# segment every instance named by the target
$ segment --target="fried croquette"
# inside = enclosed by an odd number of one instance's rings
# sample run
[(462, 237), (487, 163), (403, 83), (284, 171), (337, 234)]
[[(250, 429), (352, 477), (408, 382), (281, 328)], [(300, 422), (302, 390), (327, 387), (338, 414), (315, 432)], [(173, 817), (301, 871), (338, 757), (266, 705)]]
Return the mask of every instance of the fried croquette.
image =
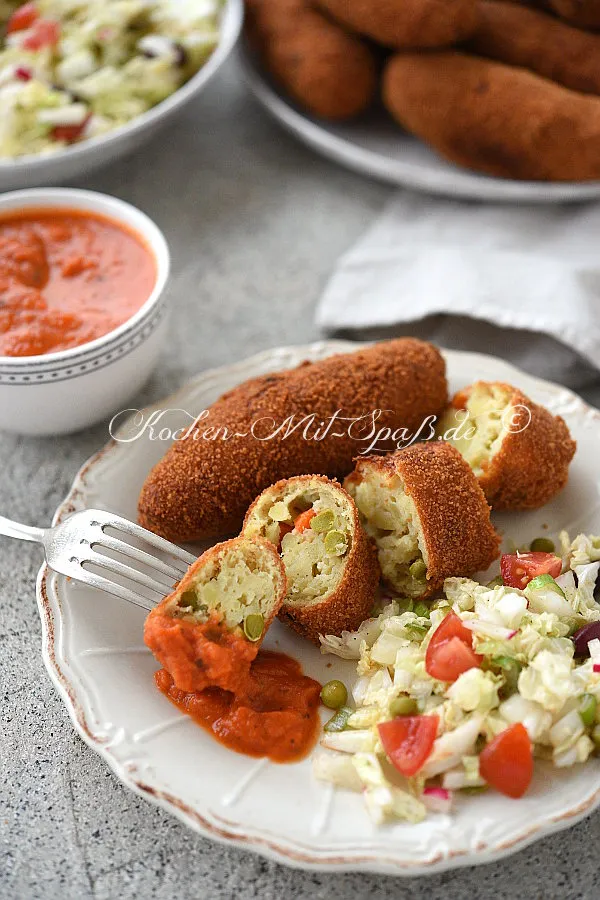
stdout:
[(316, 472), (341, 478), (353, 469), (353, 457), (377, 435), (383, 434), (376, 448), (382, 451), (396, 447), (393, 429), (418, 430), (427, 417), (437, 415), (448, 406), (444, 359), (431, 344), (408, 338), (376, 344), (367, 348), (252, 379), (230, 391), (208, 409), (207, 415), (185, 439), (176, 443), (150, 473), (142, 489), (139, 501), (139, 520), (148, 528), (176, 543), (236, 533), (252, 500), (264, 489), (281, 478)]
[(469, 576), (488, 567), (499, 554), (499, 538), (490, 521), (490, 509), (481, 488), (468, 465), (455, 448), (441, 441), (416, 444), (386, 456), (360, 459), (354, 471), (343, 484), (355, 500), (365, 531), (375, 539), (383, 579), (402, 596), (424, 600), (441, 587), (445, 578), (453, 576)]
[(557, 15), (578, 27), (583, 29), (600, 30), (600, 0), (549, 0), (550, 5)]
[(460, 42), (472, 35), (478, 25), (480, 8), (479, 0), (315, 0), (316, 4), (343, 26), (368, 37), (388, 47), (409, 49), (432, 48), (447, 46)]
[(173, 592), (147, 616), (143, 638), (157, 659), (172, 677), (177, 688), (184, 691), (199, 691), (209, 687), (217, 687), (234, 692), (244, 684), (261, 642), (271, 622), (279, 610), (286, 594), (286, 579), (284, 567), (274, 547), (268, 541), (241, 536), (210, 548), (190, 567)]
[(380, 574), (375, 547), (362, 528), (354, 501), (338, 483), (321, 476), (304, 475), (281, 481), (265, 490), (249, 508), (242, 533), (250, 537), (258, 535), (269, 540), (279, 549), (287, 577), (287, 595), (278, 617), (300, 634), (318, 644), (318, 634), (341, 634), (343, 630), (353, 631), (368, 617), (375, 600)]
[(355, 117), (364, 111), (373, 100), (377, 89), (377, 68), (374, 54), (368, 46), (356, 36), (352, 35), (311, 7), (307, 0), (246, 0), (248, 36), (265, 68), (273, 78), (298, 104), (317, 117), (332, 120), (343, 120)]
[(568, 468), (576, 449), (564, 420), (532, 401), (517, 388), (504, 383), (479, 381), (454, 396), (451, 406), (438, 425), (438, 434), (459, 450), (472, 469), (493, 509), (502, 510), (534, 509), (543, 506), (565, 487), (568, 479)]
[(600, 35), (584, 32), (542, 12), (501, 0), (486, 0), (481, 6), (481, 21), (476, 32), (467, 44), (467, 48), (477, 54), (514, 66), (520, 66), (576, 91), (593, 94), (600, 94)]
[(451, 50), (437, 53), (396, 54), (387, 65), (383, 81), (384, 104), (397, 121), (409, 131), (427, 142), (443, 156), (454, 163), (495, 176), (527, 180), (580, 181), (600, 179), (600, 99), (575, 92), (521, 68), (512, 67)]

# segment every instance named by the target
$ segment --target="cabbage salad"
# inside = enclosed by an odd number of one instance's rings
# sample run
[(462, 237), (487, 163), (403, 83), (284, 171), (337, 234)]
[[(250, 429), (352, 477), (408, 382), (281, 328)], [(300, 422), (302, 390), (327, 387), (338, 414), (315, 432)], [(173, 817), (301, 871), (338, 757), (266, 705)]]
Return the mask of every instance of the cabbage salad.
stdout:
[(532, 777), (536, 758), (550, 761), (559, 768), (584, 763), (600, 746), (600, 607), (593, 597), (600, 564), (600, 538), (580, 535), (572, 542), (563, 531), (560, 554), (520, 551), (502, 556), (502, 577), (484, 585), (468, 578), (448, 578), (444, 585), (444, 596), (430, 605), (394, 598), (355, 632), (321, 638), (323, 652), (358, 661), (358, 677), (352, 691), (354, 706), (341, 706), (326, 725), (314, 762), (315, 777), (361, 793), (375, 823), (393, 820), (421, 821), (429, 810), (449, 811), (456, 793), (495, 789), (515, 799), (526, 792)]
[(72, 144), (110, 131), (132, 120), (171, 95), (202, 67), (218, 44), (220, 15), (223, 0), (39, 0), (23, 3), (0, 0), (0, 157), (16, 157), (27, 154), (49, 154)]

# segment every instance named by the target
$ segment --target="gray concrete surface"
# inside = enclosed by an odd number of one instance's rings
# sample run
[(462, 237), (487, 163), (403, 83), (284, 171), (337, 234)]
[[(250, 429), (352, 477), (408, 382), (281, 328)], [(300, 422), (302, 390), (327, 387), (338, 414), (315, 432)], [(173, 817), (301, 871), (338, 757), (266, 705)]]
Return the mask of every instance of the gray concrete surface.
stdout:
[[(205, 900), (305, 900), (382, 900), (389, 897), (435, 900), (499, 900), (513, 897), (550, 900), (598, 897), (599, 814), (500, 863), (407, 881), (376, 876), (309, 873), (292, 870), (244, 852), (213, 844), (190, 832), (176, 820), (127, 791), (76, 734), (46, 674), (40, 655), (40, 627), (34, 599), (34, 578), (41, 558), (35, 547), (0, 538), (0, 897), (6, 900), (130, 900)], [(389, 189), (338, 169), (296, 144), (267, 119), (239, 84), (232, 65), (195, 107), (141, 153), (85, 180), (85, 186), (118, 195), (142, 207), (163, 227), (173, 250), (171, 339), (158, 370), (139, 401), (160, 397), (203, 368), (225, 363), (274, 345), (303, 342), (318, 337), (313, 324), (314, 303), (337, 257), (361, 232), (384, 203)], [(0, 435), (0, 512), (19, 520), (41, 524), (48, 522), (81, 463), (108, 438), (106, 423), (70, 438), (37, 440)], [(474, 346), (508, 355), (533, 372), (562, 378), (597, 403), (600, 399), (599, 377), (564, 349), (540, 343), (535, 337), (496, 331), (493, 327), (439, 318), (415, 327), (414, 331), (456, 346)]]

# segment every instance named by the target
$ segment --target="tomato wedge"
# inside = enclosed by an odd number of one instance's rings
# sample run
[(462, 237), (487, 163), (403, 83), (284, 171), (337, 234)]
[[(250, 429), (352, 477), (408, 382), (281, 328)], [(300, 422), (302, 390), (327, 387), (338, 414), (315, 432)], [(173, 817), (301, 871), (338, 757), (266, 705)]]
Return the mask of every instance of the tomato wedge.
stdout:
[(415, 775), (423, 766), (430, 754), (437, 734), (438, 720), (437, 716), (407, 716), (398, 717), (386, 722), (379, 724), (378, 729), (380, 738), (386, 753), (391, 762), (397, 770), (407, 777)]
[(294, 526), (296, 530), (300, 533), (304, 532), (310, 525), (311, 520), (316, 514), (313, 508), (311, 508), (298, 515), (294, 522)]
[(90, 115), (87, 115), (83, 122), (78, 125), (58, 125), (53, 128), (51, 132), (51, 135), (54, 140), (61, 141), (68, 143), (72, 143), (80, 137), (89, 121)]
[(29, 35), (25, 37), (21, 45), (25, 49), (34, 51), (57, 44), (60, 36), (60, 24), (54, 20), (46, 19), (38, 19), (34, 25)]
[(511, 554), (503, 554), (501, 558), (501, 572), (503, 583), (508, 586), (522, 590), (534, 578), (543, 574), (550, 574), (554, 579), (561, 574), (562, 564), (561, 559), (552, 553), (540, 552), (530, 552), (520, 553)]
[(464, 672), (471, 668), (480, 666), (482, 658), (472, 650), (472, 633), (462, 623), (458, 616), (452, 610), (442, 621), (433, 634), (426, 651), (425, 666), (429, 675), (441, 681), (454, 682)]
[(8, 20), (6, 27), (6, 33), (9, 34), (27, 29), (38, 19), (39, 15), (36, 4), (32, 2), (27, 2), (22, 6), (15, 10)]
[(522, 723), (516, 723), (499, 734), (484, 748), (479, 757), (480, 773), (483, 779), (500, 792), (512, 798), (520, 798), (526, 791), (532, 779), (533, 773), (533, 758), (531, 742), (526, 729)]

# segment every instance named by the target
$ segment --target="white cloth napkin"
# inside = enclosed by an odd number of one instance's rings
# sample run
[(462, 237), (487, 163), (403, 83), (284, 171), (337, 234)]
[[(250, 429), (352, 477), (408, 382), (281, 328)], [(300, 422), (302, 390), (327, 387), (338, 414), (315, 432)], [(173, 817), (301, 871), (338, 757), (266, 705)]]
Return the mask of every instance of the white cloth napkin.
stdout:
[(600, 369), (600, 205), (525, 206), (480, 204), (440, 199), (405, 192), (397, 193), (365, 235), (340, 259), (322, 297), (317, 312), (317, 324), (327, 330), (376, 328), (414, 321), (430, 315), (444, 313), (486, 320), (496, 325), (544, 333), (571, 347)]

